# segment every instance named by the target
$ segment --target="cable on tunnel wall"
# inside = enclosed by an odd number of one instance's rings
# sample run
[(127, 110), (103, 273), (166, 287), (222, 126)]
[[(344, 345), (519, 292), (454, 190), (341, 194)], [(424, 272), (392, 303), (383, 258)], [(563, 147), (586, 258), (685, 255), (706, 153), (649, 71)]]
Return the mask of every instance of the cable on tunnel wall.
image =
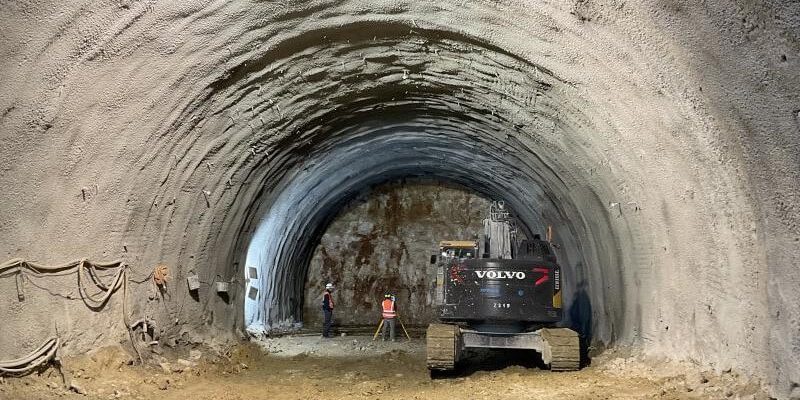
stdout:
[[(0, 264), (0, 278), (16, 277), (17, 281), (17, 286), (19, 302), (25, 300), (24, 287), (25, 277), (36, 279), (51, 276), (77, 275), (78, 296), (58, 294), (53, 292), (46, 288), (30, 282), (36, 287), (53, 296), (57, 296), (66, 300), (79, 299), (90, 309), (95, 312), (99, 312), (105, 309), (112, 295), (119, 290), (123, 290), (122, 307), (122, 319), (129, 335), (130, 343), (142, 365), (143, 358), (136, 342), (133, 337), (133, 328), (138, 324), (130, 322), (129, 308), (128, 285), (132, 283), (138, 284), (148, 282), (153, 278), (153, 273), (141, 279), (136, 279), (129, 275), (129, 267), (124, 261), (98, 262), (93, 262), (83, 259), (57, 265), (46, 265), (17, 258), (9, 260)], [(6, 363), (7, 369), (0, 364), (0, 372), (6, 372), (14, 374), (22, 374), (27, 373), (48, 362), (54, 358), (62, 338), (52, 338), (24, 360), (10, 361)], [(116, 270), (108, 283), (104, 282), (98, 271)], [(87, 286), (92, 286), (100, 292), (94, 294), (87, 292)]]

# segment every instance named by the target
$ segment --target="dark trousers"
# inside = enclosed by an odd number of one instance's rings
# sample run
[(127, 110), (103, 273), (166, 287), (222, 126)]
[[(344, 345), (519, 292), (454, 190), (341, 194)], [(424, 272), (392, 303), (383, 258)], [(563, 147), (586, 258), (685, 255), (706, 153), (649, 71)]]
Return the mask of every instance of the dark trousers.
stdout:
[(395, 318), (384, 318), (383, 321), (384, 323), (382, 329), (382, 340), (386, 341), (387, 329), (389, 332), (391, 341), (395, 341)]
[(333, 310), (323, 309), (324, 317), (323, 333), (322, 334), (323, 337), (331, 337), (331, 329)]

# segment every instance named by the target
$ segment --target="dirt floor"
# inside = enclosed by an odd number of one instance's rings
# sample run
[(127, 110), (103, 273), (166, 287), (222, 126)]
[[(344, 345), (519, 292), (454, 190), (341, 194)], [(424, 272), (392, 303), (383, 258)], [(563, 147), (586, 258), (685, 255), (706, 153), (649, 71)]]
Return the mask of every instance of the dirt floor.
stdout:
[(93, 354), (63, 360), (71, 390), (65, 389), (59, 374), (52, 369), (22, 378), (5, 378), (0, 385), (0, 399), (54, 399), (69, 398), (100, 399), (212, 399), (225, 400), (248, 399), (532, 399), (633, 399), (651, 398), (672, 399), (767, 399), (759, 387), (729, 372), (719, 375), (700, 371), (686, 365), (648, 361), (615, 352), (608, 352), (594, 359), (591, 365), (577, 372), (555, 373), (541, 369), (535, 353), (517, 352), (512, 354), (491, 352), (473, 353), (458, 373), (432, 379), (425, 367), (423, 342), (418, 339), (393, 343), (373, 342), (367, 336), (324, 339), (315, 336), (287, 336), (254, 344), (248, 343), (222, 350), (197, 347), (153, 348), (144, 355), (149, 359), (146, 367), (132, 365), (133, 357), (119, 347), (101, 349)]

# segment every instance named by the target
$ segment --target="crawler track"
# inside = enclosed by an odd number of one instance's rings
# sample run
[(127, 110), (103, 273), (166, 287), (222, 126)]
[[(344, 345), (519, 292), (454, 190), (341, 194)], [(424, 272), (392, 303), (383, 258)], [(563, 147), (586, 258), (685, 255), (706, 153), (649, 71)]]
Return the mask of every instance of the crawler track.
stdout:
[(578, 334), (574, 331), (564, 328), (557, 328), (553, 329), (542, 329), (541, 334), (544, 344), (544, 348), (542, 352), (542, 358), (545, 364), (549, 364), (552, 371), (574, 371), (580, 369), (580, 344)]
[(444, 324), (431, 324), (427, 330), (426, 336), (427, 366), (430, 370), (443, 371), (453, 370), (458, 359), (459, 347), (459, 330), (457, 326)]

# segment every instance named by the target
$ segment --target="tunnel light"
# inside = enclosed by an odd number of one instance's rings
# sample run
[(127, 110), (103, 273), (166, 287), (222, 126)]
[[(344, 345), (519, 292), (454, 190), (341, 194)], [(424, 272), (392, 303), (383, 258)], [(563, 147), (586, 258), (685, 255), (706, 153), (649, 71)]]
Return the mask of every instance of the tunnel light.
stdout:
[(200, 285), (200, 280), (199, 278), (196, 274), (192, 273), (191, 275), (187, 276), (187, 281), (188, 289), (191, 291), (196, 291), (199, 289)]
[(229, 287), (229, 282), (219, 281), (218, 280), (215, 284), (215, 288), (217, 293), (220, 294), (224, 294), (228, 293)]

